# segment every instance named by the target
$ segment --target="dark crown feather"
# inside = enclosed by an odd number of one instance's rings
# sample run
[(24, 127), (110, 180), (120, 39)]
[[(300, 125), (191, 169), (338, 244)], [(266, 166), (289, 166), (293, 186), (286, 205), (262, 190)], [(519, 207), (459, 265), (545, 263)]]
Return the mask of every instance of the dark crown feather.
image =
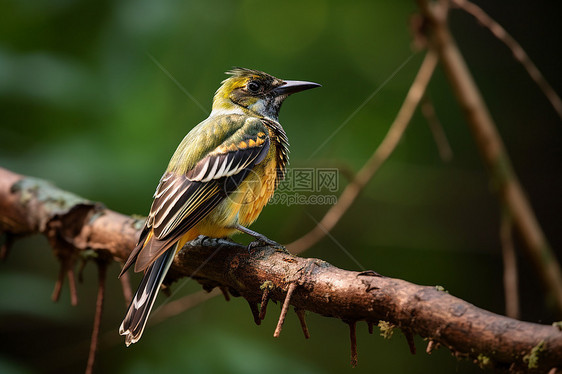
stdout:
[(239, 78), (246, 77), (258, 76), (263, 79), (264, 77), (266, 80), (270, 80), (272, 81), (276, 79), (276, 78), (262, 71), (251, 69), (239, 67), (233, 67), (232, 69), (226, 72), (227, 75), (231, 75), (231, 76)]

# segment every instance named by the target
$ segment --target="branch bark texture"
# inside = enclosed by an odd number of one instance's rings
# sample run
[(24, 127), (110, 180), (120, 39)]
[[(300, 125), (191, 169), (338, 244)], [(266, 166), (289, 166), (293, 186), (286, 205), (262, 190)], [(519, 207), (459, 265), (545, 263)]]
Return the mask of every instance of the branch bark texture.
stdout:
[[(384, 277), (372, 271), (358, 272), (340, 269), (322, 260), (302, 258), (278, 252), (266, 247), (249, 254), (246, 247), (225, 240), (199, 239), (184, 247), (178, 254), (167, 280), (168, 284), (186, 275), (195, 278), (208, 290), (218, 287), (226, 288), (233, 296), (243, 296), (252, 306), (262, 304), (265, 291), (270, 300), (282, 302), (286, 299), (288, 289), (292, 290), (289, 303), (300, 311), (308, 311), (339, 319), (351, 325), (362, 320), (373, 325), (383, 320), (401, 329), (408, 336), (416, 334), (448, 348), (457, 356), (470, 358), (483, 365), (525, 371), (543, 372), (562, 367), (562, 332), (557, 327), (518, 321), (486, 311), (434, 287), (416, 285), (403, 280)], [(0, 167), (0, 229), (9, 236), (39, 233), (47, 236), (59, 257), (77, 257), (89, 250), (102, 251), (120, 262), (125, 259), (135, 244), (142, 220), (120, 214), (61, 190), (44, 181), (15, 174)]]

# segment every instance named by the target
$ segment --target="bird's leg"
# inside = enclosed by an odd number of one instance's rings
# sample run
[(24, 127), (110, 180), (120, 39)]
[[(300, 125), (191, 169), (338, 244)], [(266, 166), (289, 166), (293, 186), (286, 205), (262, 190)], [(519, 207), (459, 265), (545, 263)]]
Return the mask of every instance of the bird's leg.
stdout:
[(250, 251), (254, 248), (266, 245), (270, 246), (281, 252), (289, 253), (284, 246), (274, 241), (259, 233), (238, 224), (234, 227), (238, 230), (255, 238), (257, 241), (251, 242), (248, 246), (248, 251)]

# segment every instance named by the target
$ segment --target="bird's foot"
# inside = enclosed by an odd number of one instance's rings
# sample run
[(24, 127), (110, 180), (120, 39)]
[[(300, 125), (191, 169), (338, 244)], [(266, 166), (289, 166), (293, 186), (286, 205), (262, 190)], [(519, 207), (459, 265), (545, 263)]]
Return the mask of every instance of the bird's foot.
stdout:
[(194, 239), (189, 243), (193, 246), (202, 246), (204, 247), (209, 246), (213, 246), (215, 243), (217, 239), (216, 238), (212, 238), (204, 235), (200, 235), (196, 238)]
[(240, 231), (254, 237), (256, 241), (250, 243), (247, 248), (250, 254), (255, 248), (267, 246), (273, 247), (276, 251), (283, 252), (288, 254), (289, 253), (284, 246), (272, 240), (261, 234), (238, 224), (234, 227)]
[(267, 246), (274, 248), (277, 251), (289, 254), (289, 253), (284, 246), (262, 235), (254, 237), (258, 240), (256, 240), (250, 243), (247, 247), (249, 253), (251, 253), (257, 248)]

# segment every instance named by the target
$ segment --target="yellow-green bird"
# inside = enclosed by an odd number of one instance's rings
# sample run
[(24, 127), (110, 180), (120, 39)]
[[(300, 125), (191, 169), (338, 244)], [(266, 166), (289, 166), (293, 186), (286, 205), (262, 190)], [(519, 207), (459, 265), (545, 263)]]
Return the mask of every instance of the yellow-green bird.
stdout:
[(278, 120), (279, 111), (282, 103), (290, 94), (321, 86), (313, 82), (282, 80), (260, 71), (234, 67), (215, 94), (210, 116), (191, 130), (182, 141), (175, 152), (156, 190), (152, 206), (137, 245), (131, 253), (122, 270), (120, 276), (134, 263), (135, 272), (144, 272), (144, 276), (124, 318), (119, 331), (128, 346), (140, 339), (158, 291), (177, 251), (186, 243), (202, 235), (215, 238), (228, 237), (240, 231), (253, 236), (258, 240), (254, 243), (282, 247), (268, 238), (247, 228), (258, 216), (283, 178), (288, 161), (288, 140), (285, 132)]

